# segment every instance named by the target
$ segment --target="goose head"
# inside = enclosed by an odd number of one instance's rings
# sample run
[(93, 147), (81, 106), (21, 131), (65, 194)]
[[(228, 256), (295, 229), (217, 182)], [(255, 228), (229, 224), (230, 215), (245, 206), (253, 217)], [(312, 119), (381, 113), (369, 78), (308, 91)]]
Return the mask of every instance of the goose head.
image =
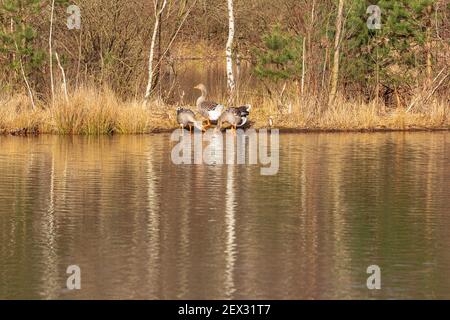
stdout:
[(202, 95), (206, 96), (207, 90), (205, 85), (203, 84), (198, 84), (198, 85), (193, 88), (196, 89), (197, 89), (201, 91), (202, 93)]

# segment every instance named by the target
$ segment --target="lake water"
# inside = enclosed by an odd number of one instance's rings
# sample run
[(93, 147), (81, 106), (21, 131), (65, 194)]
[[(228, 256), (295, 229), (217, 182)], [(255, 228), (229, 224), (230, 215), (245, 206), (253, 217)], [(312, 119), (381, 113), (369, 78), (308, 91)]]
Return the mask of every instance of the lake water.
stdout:
[[(278, 175), (264, 177), (256, 165), (173, 165), (170, 155), (173, 144), (167, 134), (141, 136), (83, 137), (42, 136), (25, 138), (0, 136), (0, 298), (49, 299), (125, 298), (130, 299), (250, 299), (450, 298), (450, 133), (376, 133), (368, 134), (280, 134), (280, 165)], [(81, 269), (81, 290), (66, 290), (66, 268), (77, 264)], [(381, 267), (381, 290), (367, 290), (367, 270), (371, 264)]]

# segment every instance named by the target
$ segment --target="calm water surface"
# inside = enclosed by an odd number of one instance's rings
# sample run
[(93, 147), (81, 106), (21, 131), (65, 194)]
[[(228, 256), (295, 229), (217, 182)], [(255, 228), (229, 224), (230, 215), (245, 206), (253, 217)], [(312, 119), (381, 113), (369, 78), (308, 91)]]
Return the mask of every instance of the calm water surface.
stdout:
[[(114, 298), (148, 299), (234, 299), (405, 298), (450, 298), (450, 133), (389, 133), (385, 134), (330, 134), (280, 135), (280, 170), (276, 176), (260, 176), (260, 166), (236, 166), (175, 165), (170, 161), (171, 144), (169, 135), (95, 137), (70, 137), (44, 136), (29, 138), (0, 137), (0, 298), (49, 299)], [(382, 290), (370, 291), (366, 288), (367, 266), (377, 264), (382, 270)], [(66, 291), (66, 267), (80, 265), (82, 290)]]

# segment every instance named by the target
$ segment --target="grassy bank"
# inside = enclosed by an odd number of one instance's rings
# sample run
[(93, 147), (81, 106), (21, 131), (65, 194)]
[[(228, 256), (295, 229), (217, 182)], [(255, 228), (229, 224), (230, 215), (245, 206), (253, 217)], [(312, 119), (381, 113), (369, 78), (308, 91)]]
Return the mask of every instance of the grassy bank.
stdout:
[[(177, 127), (175, 113), (176, 106), (169, 106), (157, 101), (150, 102), (145, 108), (140, 101), (122, 101), (109, 89), (97, 90), (84, 88), (76, 91), (70, 95), (68, 101), (61, 95), (56, 97), (54, 105), (48, 102), (37, 101), (34, 111), (30, 106), (29, 97), (20, 94), (10, 97), (0, 98), (0, 134), (29, 134), (38, 133), (61, 134), (141, 134), (171, 130)], [(251, 114), (252, 126), (256, 128), (267, 127), (269, 116), (273, 119), (274, 127), (294, 131), (323, 130), (328, 131), (389, 130), (450, 129), (450, 106), (444, 101), (434, 101), (416, 107), (408, 112), (403, 108), (385, 109), (382, 105), (345, 100), (339, 97), (332, 106), (326, 106), (313, 97), (305, 98), (297, 98), (283, 105), (266, 97), (249, 95), (240, 99), (242, 103), (250, 103), (253, 107)], [(225, 101), (223, 98), (214, 100)]]

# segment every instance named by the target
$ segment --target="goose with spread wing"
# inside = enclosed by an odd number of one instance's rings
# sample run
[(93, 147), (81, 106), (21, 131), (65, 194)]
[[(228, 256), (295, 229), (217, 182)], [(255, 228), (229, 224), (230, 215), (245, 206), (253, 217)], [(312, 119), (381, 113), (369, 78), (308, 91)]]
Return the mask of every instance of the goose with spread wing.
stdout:
[(201, 91), (201, 96), (197, 100), (196, 104), (199, 112), (207, 121), (207, 126), (210, 126), (212, 121), (216, 122), (222, 114), (224, 109), (224, 105), (216, 103), (217, 102), (207, 101), (207, 90), (205, 85), (201, 84), (193, 87)]

